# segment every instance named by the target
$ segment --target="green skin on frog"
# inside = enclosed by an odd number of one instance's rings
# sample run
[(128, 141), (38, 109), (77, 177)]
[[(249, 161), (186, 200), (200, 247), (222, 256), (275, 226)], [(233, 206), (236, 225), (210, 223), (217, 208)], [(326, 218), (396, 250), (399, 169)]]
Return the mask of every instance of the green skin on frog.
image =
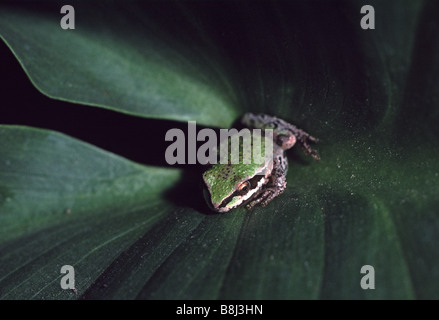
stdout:
[[(315, 159), (320, 160), (318, 153), (309, 146), (308, 142), (317, 142), (317, 139), (295, 126), (275, 117), (263, 114), (246, 113), (241, 120), (242, 124), (249, 129), (273, 129), (273, 157), (266, 157), (264, 163), (242, 163), (242, 152), (240, 155), (238, 164), (216, 164), (204, 172), (203, 177), (206, 187), (204, 194), (208, 205), (216, 212), (227, 212), (244, 204), (248, 210), (257, 205), (265, 206), (286, 189), (286, 177), (288, 166), (285, 151), (291, 148), (298, 142), (304, 151)], [(261, 146), (262, 154), (266, 151), (262, 142)]]

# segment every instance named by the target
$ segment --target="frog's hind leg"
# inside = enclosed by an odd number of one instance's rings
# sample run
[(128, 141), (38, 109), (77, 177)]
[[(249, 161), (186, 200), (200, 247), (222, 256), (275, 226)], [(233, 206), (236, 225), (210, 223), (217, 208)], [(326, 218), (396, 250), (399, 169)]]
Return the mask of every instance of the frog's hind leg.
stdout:
[[(312, 148), (309, 143), (317, 143), (318, 139), (312, 136), (303, 130), (296, 127), (296, 126), (276, 117), (263, 114), (246, 113), (241, 120), (242, 124), (249, 128), (272, 129), (276, 139), (275, 141), (282, 149), (286, 150), (292, 147), (295, 143), (299, 143), (305, 154), (310, 155), (316, 160), (320, 160), (320, 156), (318, 155), (317, 151)], [(294, 137), (290, 136), (292, 132)]]

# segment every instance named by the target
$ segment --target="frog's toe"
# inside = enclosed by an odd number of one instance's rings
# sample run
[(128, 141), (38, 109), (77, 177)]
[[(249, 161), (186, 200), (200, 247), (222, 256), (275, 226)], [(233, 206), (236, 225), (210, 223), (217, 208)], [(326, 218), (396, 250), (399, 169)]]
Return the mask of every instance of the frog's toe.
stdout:
[(310, 135), (308, 135), (307, 139), (312, 142), (315, 143), (316, 143), (320, 140), (319, 139)]
[(313, 138), (317, 140), (310, 140), (309, 137), (312, 137), (310, 136), (309, 135), (307, 139), (302, 139), (300, 144), (303, 150), (306, 155), (310, 155), (316, 160), (320, 160), (320, 156), (319, 156), (318, 152), (309, 145), (307, 140), (314, 142), (314, 143), (318, 141), (319, 140), (313, 137)]

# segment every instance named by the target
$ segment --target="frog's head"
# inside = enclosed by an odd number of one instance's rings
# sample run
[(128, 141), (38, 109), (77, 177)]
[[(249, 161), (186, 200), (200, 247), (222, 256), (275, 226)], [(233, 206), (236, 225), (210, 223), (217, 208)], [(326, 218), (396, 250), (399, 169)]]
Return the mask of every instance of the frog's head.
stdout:
[(266, 163), (262, 165), (252, 164), (241, 164), (237, 165), (225, 164), (216, 164), (208, 170), (204, 172), (203, 177), (206, 187), (204, 191), (204, 195), (207, 202), (212, 209), (217, 212), (227, 212), (247, 202), (257, 195), (264, 185), (267, 183), (273, 167), (272, 160), (271, 163)]

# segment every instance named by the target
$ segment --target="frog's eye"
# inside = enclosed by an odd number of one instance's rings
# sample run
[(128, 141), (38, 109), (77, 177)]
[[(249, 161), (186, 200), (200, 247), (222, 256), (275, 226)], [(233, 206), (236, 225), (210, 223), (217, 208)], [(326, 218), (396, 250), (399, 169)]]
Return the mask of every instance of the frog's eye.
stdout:
[(246, 181), (242, 183), (238, 186), (238, 191), (241, 195), (245, 195), (250, 189), (250, 182), (248, 181)]

